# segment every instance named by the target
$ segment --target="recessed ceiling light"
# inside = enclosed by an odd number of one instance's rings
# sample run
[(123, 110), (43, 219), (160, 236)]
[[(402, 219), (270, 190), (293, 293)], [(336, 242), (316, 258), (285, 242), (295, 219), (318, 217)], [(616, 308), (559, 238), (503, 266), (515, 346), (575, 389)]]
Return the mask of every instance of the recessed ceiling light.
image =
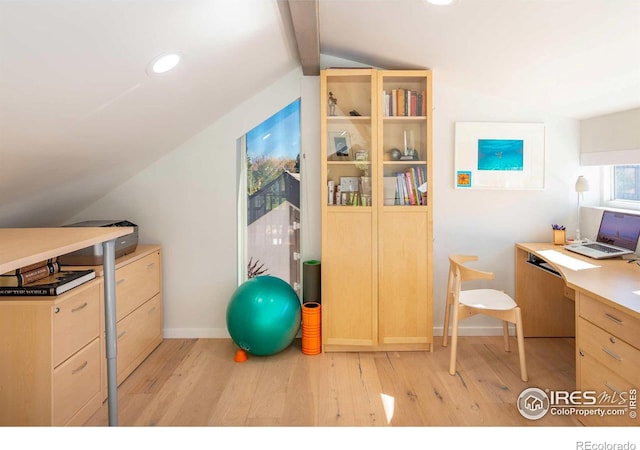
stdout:
[(147, 69), (147, 72), (151, 75), (164, 73), (176, 67), (180, 60), (180, 55), (173, 53), (171, 54), (164, 54), (159, 56), (152, 60)]

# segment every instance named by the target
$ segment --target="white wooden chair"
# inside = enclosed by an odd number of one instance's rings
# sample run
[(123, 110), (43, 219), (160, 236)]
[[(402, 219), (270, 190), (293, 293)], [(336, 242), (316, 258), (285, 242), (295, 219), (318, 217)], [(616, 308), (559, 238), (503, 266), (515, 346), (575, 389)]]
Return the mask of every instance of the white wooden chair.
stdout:
[(477, 256), (465, 255), (449, 255), (450, 267), (449, 271), (443, 333), (443, 346), (447, 346), (448, 340), (450, 315), (453, 310), (451, 342), (450, 367), (449, 371), (451, 375), (456, 375), (456, 358), (459, 321), (477, 314), (482, 314), (503, 320), (504, 342), (505, 351), (509, 351), (509, 340), (508, 323), (515, 323), (520, 365), (521, 377), (522, 381), (528, 381), (526, 366), (521, 310), (510, 296), (500, 290), (492, 289), (472, 289), (462, 290), (462, 283), (470, 280), (493, 279), (495, 275), (491, 272), (485, 272), (467, 267), (463, 263), (479, 260)]

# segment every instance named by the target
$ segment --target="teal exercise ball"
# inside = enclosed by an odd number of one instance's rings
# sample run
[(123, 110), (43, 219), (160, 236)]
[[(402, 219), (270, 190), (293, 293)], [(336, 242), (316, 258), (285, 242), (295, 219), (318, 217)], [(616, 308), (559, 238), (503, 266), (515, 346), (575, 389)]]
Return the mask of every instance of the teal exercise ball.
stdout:
[(234, 342), (241, 348), (251, 354), (261, 356), (275, 354), (287, 348), (293, 341), (301, 326), (301, 306), (298, 296), (294, 290), (286, 281), (274, 276), (265, 275), (252, 278), (241, 284), (232, 295), (228, 304), (226, 317), (228, 330)]

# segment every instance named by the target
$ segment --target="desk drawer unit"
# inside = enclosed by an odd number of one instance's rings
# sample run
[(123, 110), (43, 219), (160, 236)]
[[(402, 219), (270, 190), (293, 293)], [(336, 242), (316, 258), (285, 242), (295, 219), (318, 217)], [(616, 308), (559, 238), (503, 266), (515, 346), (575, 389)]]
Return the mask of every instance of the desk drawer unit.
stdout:
[[(88, 345), (54, 370), (54, 425), (58, 426), (67, 425), (80, 425), (101, 405), (100, 395), (100, 340), (96, 338)], [(73, 417), (86, 406), (89, 407), (86, 415), (83, 415), (79, 423), (70, 423)]]
[(58, 296), (46, 297), (23, 297), (0, 300), (0, 404), (0, 425), (23, 426), (81, 425), (100, 407), (100, 300), (100, 280), (92, 280)]
[(117, 367), (118, 375), (118, 385), (143, 361), (154, 348), (158, 346), (162, 339), (160, 332), (162, 325), (162, 297), (158, 294), (118, 323), (117, 328), (117, 341), (118, 351)]
[(640, 420), (629, 415), (630, 410), (638, 405), (630, 402), (640, 386), (640, 320), (582, 293), (578, 294), (576, 354), (577, 389), (583, 391), (590, 390), (595, 391), (597, 395), (609, 396), (607, 400), (625, 398), (629, 409), (624, 416), (600, 416), (580, 417), (581, 422), (589, 425), (614, 426), (631, 425), (636, 426), (640, 425)]
[(640, 320), (634, 318), (623, 312), (613, 308), (588, 296), (583, 294), (580, 296), (579, 315), (592, 323), (616, 336), (620, 337), (636, 348), (640, 348)]
[(621, 377), (630, 381), (639, 376), (640, 372), (640, 351), (636, 348), (630, 345), (620, 338), (613, 335), (580, 317), (578, 323), (578, 332), (581, 336), (580, 347), (581, 355), (587, 355), (600, 363)]
[(100, 285), (95, 283), (86, 289), (79, 286), (77, 294), (66, 298), (54, 304), (53, 327), (53, 344), (54, 366), (58, 365), (89, 342), (99, 336), (100, 326)]
[[(592, 390), (599, 394), (605, 392), (610, 396), (606, 400), (598, 401), (606, 406), (615, 406), (619, 404), (629, 404), (629, 391), (635, 388), (636, 390), (638, 386), (631, 386), (628, 381), (619, 376), (613, 371), (598, 362), (593, 358), (587, 355), (581, 359), (581, 368), (583, 375), (583, 384), (587, 387), (582, 390)], [(623, 415), (606, 415), (580, 416), (580, 420), (583, 424), (593, 426), (638, 426), (638, 419), (630, 417), (627, 409)]]
[[(117, 321), (116, 325), (117, 347), (117, 385), (121, 384), (138, 366), (162, 341), (162, 317), (161, 252), (159, 246), (140, 245), (134, 253), (125, 256), (116, 260), (115, 280), (116, 284), (116, 313)], [(105, 345), (102, 345), (103, 362), (102, 366), (102, 397), (104, 401), (108, 397)], [(104, 338), (104, 326), (100, 335)]]
[(117, 320), (121, 320), (141, 305), (160, 291), (160, 256), (159, 252), (154, 252), (142, 258), (116, 270), (116, 310)]

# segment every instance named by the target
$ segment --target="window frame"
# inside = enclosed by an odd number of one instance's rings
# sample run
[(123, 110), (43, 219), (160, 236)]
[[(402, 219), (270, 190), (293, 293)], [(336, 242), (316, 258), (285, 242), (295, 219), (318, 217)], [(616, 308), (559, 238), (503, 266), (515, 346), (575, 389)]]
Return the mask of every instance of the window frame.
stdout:
[[(627, 200), (613, 199), (614, 193), (614, 171), (616, 166), (628, 165), (630, 164), (614, 164), (616, 165), (604, 166), (601, 174), (602, 186), (602, 194), (601, 203), (603, 207), (630, 210), (640, 210), (640, 201), (632, 200)], [(640, 163), (635, 165), (640, 167)]]

